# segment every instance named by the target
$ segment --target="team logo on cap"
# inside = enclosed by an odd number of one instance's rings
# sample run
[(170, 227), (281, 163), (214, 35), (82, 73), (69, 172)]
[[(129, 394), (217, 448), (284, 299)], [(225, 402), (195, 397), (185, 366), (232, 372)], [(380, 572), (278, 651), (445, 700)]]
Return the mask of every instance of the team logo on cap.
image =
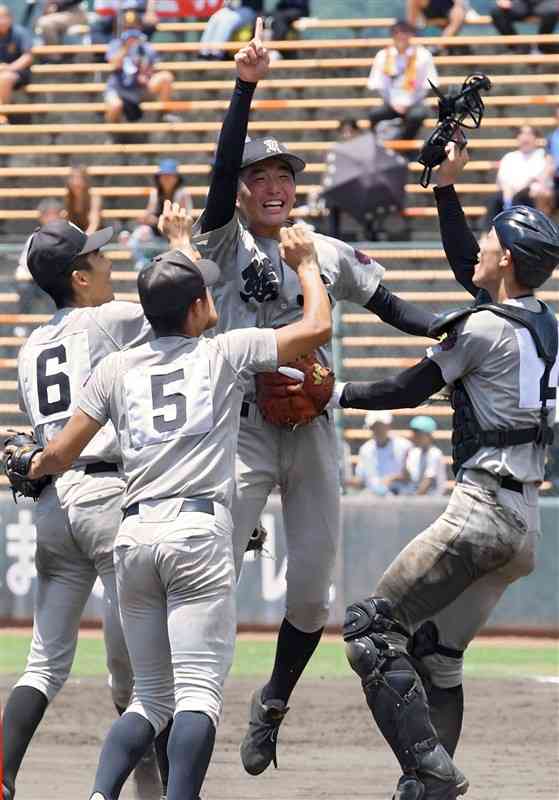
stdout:
[(266, 149), (266, 152), (270, 154), (282, 154), (282, 151), (278, 141), (272, 138), (267, 139), (263, 139), (263, 143)]

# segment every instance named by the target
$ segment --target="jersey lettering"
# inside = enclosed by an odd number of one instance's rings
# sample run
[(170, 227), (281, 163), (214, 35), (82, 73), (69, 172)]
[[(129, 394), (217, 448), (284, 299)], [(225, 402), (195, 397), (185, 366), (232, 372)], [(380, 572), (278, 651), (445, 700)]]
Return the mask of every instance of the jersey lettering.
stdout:
[(537, 354), (536, 348), (531, 335), (526, 328), (516, 328), (515, 332), (518, 344), (520, 360), (519, 367), (519, 408), (534, 409), (539, 408), (545, 398), (547, 407), (554, 407), (557, 399), (557, 388), (559, 381), (559, 355), (550, 373), (548, 387), (541, 386), (544, 370), (544, 364)]
[(274, 301), (279, 295), (279, 280), (271, 265), (269, 259), (265, 258), (260, 264), (256, 258), (241, 272), (243, 283), (243, 288), (240, 292), (240, 296), (243, 301), (247, 302), (252, 299), (259, 303), (267, 301)]
[(207, 433), (214, 427), (213, 416), (213, 405), (210, 374), (210, 365), (202, 343), (194, 354), (186, 355), (169, 364), (133, 369), (123, 377), (130, 446), (134, 449), (139, 449), (147, 445), (159, 444), (183, 436), (198, 436)]

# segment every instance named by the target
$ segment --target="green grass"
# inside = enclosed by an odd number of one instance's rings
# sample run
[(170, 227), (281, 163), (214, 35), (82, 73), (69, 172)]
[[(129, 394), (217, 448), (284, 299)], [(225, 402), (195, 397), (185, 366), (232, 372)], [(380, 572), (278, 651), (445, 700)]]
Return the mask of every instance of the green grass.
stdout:
[[(492, 646), (475, 643), (469, 648), (466, 658), (466, 675), (476, 677), (498, 677), (559, 676), (559, 648), (554, 645), (537, 646), (533, 647), (512, 645)], [(231, 675), (238, 676), (263, 676), (269, 673), (273, 664), (274, 642), (270, 641), (243, 639), (237, 643), (235, 659)], [(338, 641), (325, 641), (319, 647), (305, 673), (308, 678), (339, 678), (352, 674), (345, 659), (343, 647)], [(30, 639), (28, 635), (17, 633), (2, 633), (0, 637), (0, 674), (17, 674), (23, 671)], [(97, 638), (82, 638), (79, 642), (73, 672), (74, 677), (97, 676), (105, 674), (105, 666), (103, 642)]]

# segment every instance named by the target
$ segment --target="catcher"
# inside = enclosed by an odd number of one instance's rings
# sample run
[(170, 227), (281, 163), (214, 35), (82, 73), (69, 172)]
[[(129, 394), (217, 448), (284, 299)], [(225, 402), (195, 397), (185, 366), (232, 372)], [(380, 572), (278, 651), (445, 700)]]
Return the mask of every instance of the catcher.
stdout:
[[(270, 680), (253, 694), (249, 727), (240, 753), (245, 769), (253, 775), (263, 772), (276, 757), (277, 731), (287, 711), (288, 699), (319, 641), (328, 616), (329, 598), (340, 531), (338, 459), (336, 435), (332, 415), (323, 405), (329, 390), (330, 351), (324, 347), (301, 366), (306, 376), (303, 386), (290, 392), (277, 383), (295, 383), (286, 375), (248, 385), (242, 408), (236, 464), (236, 494), (233, 500), (234, 537), (233, 541), (236, 570), (240, 574), (245, 549), (271, 491), (278, 485), (282, 499), (288, 557), (286, 613), (280, 629), (274, 667)], [(279, 232), (288, 220), (296, 195), (296, 177), (305, 167), (305, 161), (272, 137), (245, 142), (250, 106), (257, 81), (267, 76), (269, 57), (261, 41), (262, 20), (257, 21), (255, 38), (236, 55), (238, 78), (220, 136), (206, 208), (194, 229), (194, 241), (202, 256), (216, 261), (222, 273), (213, 293), (220, 316), (219, 331), (228, 331), (252, 326), (280, 328), (302, 317), (302, 294), (297, 276), (285, 265), (279, 245)], [(309, 233), (332, 305), (340, 299), (356, 303), (409, 333), (424, 336), (434, 316), (400, 300), (382, 287), (383, 267), (342, 241)], [(314, 399), (305, 398), (310, 390)]]

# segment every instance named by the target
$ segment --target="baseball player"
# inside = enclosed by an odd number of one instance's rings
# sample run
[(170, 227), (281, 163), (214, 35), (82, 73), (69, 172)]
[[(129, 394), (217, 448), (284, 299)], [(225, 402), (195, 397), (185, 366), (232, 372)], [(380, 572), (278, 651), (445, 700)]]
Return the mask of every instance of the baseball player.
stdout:
[(453, 800), (467, 791), (468, 781), (452, 762), (461, 730), (463, 706), (462, 673), (464, 650), (482, 627), (508, 585), (533, 570), (536, 544), (539, 535), (538, 488), (544, 476), (545, 446), (553, 442), (551, 423), (559, 379), (558, 326), (554, 313), (535, 297), (533, 292), (549, 278), (559, 261), (559, 228), (540, 211), (518, 205), (494, 217), (492, 229), (478, 246), (466, 223), (453, 184), (468, 158), (452, 145), (451, 156), (440, 169), (436, 192), (445, 249), (453, 267), (460, 261), (463, 274), (470, 263), (468, 287), (476, 296), (476, 305), (444, 316), (430, 333), (446, 334), (419, 364), (383, 382), (337, 385), (335, 395), (342, 407), (381, 409), (416, 406), (447, 384), (452, 385), (453, 427), (453, 466), (457, 482), (445, 513), (406, 547), (385, 571), (371, 597), (348, 606), (343, 631), (349, 663), (362, 680), (366, 701), (379, 728), (404, 770), (394, 797), (399, 800)]
[[(276, 427), (264, 421), (256, 406), (254, 387), (249, 387), (243, 404), (236, 467), (236, 491), (233, 501), (235, 566), (239, 575), (246, 546), (273, 487), (280, 486), (288, 552), (286, 615), (280, 629), (273, 672), (268, 683), (252, 695), (249, 729), (240, 751), (244, 767), (252, 775), (260, 774), (273, 761), (276, 766), (277, 731), (286, 713), (289, 697), (320, 639), (328, 615), (329, 595), (340, 531), (338, 462), (336, 439), (332, 415), (326, 412), (309, 424), (292, 429)], [(212, 293), (220, 314), (219, 331), (255, 326), (276, 328), (301, 318), (302, 296), (297, 276), (282, 262), (278, 245), (279, 229), (286, 223), (295, 201), (295, 177), (305, 166), (305, 162), (272, 137), (245, 142), (250, 106), (256, 83), (267, 74), (270, 59), (261, 42), (262, 20), (257, 21), (255, 38), (236, 55), (238, 77), (219, 140), (206, 208), (194, 229), (194, 241), (202, 254), (218, 263), (222, 274)], [(403, 302), (379, 284), (385, 271), (380, 265), (341, 241), (312, 233), (320, 267), (332, 303), (343, 299), (353, 301), (410, 333), (425, 335), (434, 315)], [(324, 348), (319, 354), (324, 363), (329, 362), (331, 354)]]
[(207, 338), (200, 335), (218, 322), (209, 287), (216, 284), (220, 269), (210, 260), (197, 260), (192, 250), (174, 250), (156, 258), (138, 277), (140, 300), (157, 338), (137, 348), (111, 353), (99, 364), (83, 390), (77, 408), (64, 430), (39, 453), (33, 450), (17, 458), (19, 470), (33, 479), (65, 470), (109, 421), (114, 425), (121, 446), (126, 484), (122, 523), (114, 545), (120, 610), (135, 678), (133, 701), (110, 731), (101, 754), (92, 800), (117, 800), (124, 781), (141, 755), (174, 714), (168, 749), (170, 767), (167, 800), (197, 800), (211, 755), (222, 704), (222, 686), (232, 660), (235, 631), (234, 568), (231, 538), (235, 448), (246, 381), (257, 372), (271, 371), (327, 341), (332, 333), (329, 298), (321, 278), (312, 240), (303, 227), (294, 227), (281, 232), (282, 258), (297, 274), (304, 298), (303, 318), (278, 330), (245, 329)]
[[(124, 484), (120, 451), (112, 424), (105, 425), (71, 468), (44, 489), (36, 506), (37, 549), (36, 554), (37, 584), (32, 642), (25, 671), (7, 699), (3, 720), (4, 763), (3, 800), (13, 800), (16, 777), (28, 745), (46, 709), (66, 681), (73, 662), (81, 615), (98, 575), (104, 586), (104, 632), (113, 702), (121, 714), (128, 703), (132, 686), (132, 672), (119, 618), (112, 550), (119, 521)], [(48, 322), (35, 330), (19, 353), (18, 370), (20, 404), (31, 423), (38, 443), (45, 446), (71, 417), (79, 389), (97, 363), (109, 353), (146, 341), (153, 334), (139, 304), (114, 301), (111, 283), (111, 262), (100, 250), (112, 237), (112, 228), (103, 229), (90, 236), (65, 220), (57, 220), (38, 229), (31, 238), (27, 260), (33, 279), (54, 301), (58, 310)], [(152, 754), (138, 769), (138, 794), (149, 800), (159, 797), (161, 786)]]

